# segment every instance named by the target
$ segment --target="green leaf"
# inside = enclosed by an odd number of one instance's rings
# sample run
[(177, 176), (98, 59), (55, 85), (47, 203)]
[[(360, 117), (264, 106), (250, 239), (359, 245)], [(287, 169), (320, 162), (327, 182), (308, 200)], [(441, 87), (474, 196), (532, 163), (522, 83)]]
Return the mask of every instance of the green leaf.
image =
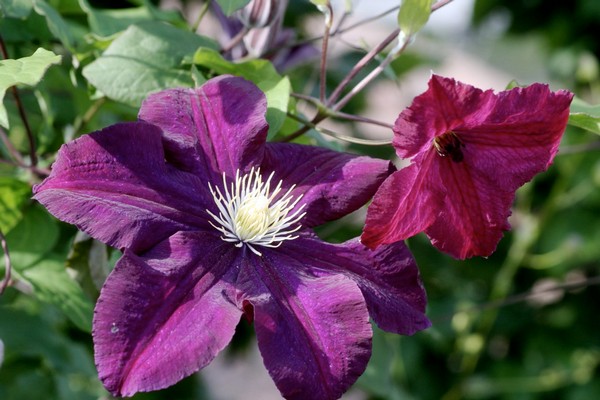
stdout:
[(176, 12), (157, 9), (148, 1), (144, 1), (145, 6), (141, 7), (117, 9), (96, 9), (90, 6), (87, 0), (79, 0), (79, 4), (87, 15), (90, 28), (94, 34), (100, 37), (106, 38), (123, 31), (133, 24), (153, 20), (161, 20), (168, 21), (175, 24), (185, 24), (180, 14)]
[(0, 306), (0, 321), (11, 321), (0, 325), (0, 335), (5, 344), (5, 365), (0, 376), (0, 396), (3, 400), (34, 399), (64, 399), (91, 400), (101, 398), (105, 393), (98, 378), (88, 343), (82, 341), (81, 337), (74, 340), (64, 332), (62, 324), (44, 310), (35, 314), (32, 310), (22, 306), (25, 301), (20, 301), (20, 307), (10, 306)]
[(403, 0), (398, 15), (398, 24), (403, 33), (407, 36), (411, 35), (417, 32), (425, 25), (429, 18), (431, 11), (432, 0)]
[(160, 22), (148, 21), (131, 26), (115, 40), (111, 44), (101, 56), (83, 69), (83, 75), (88, 81), (109, 98), (136, 106), (140, 105), (142, 100), (150, 93), (174, 87), (191, 87), (194, 83), (189, 69), (185, 70), (180, 68), (185, 56), (191, 57), (198, 48), (206, 47), (217, 49), (217, 45), (214, 41), (187, 31), (184, 31)]
[[(8, 59), (0, 61), (0, 102), (2, 102), (7, 89), (17, 84), (36, 85), (41, 79), (46, 71), (51, 65), (60, 63), (61, 57), (48, 50), (39, 47), (32, 56), (16, 59)], [(0, 104), (0, 125), (8, 129), (9, 127), (7, 112), (3, 104)]]
[(34, 205), (25, 210), (24, 216), (21, 220), (6, 236), (13, 266), (16, 272), (33, 286), (35, 295), (40, 301), (52, 304), (63, 311), (79, 328), (87, 331), (91, 330), (91, 322), (93, 306), (82, 290), (68, 273), (64, 265), (65, 254), (54, 254), (59, 235), (59, 230), (56, 220), (52, 217), (40, 205)]
[(74, 280), (69, 275), (61, 259), (47, 257), (38, 263), (22, 272), (22, 274), (32, 285), (34, 289), (34, 294), (40, 301), (51, 304), (62, 310), (67, 317), (78, 327), (87, 332), (91, 332), (93, 311), (94, 306), (88, 297), (86, 297), (82, 290)]
[(52, 251), (58, 240), (59, 231), (56, 220), (52, 217), (39, 205), (34, 205), (25, 209), (23, 213), (24, 217), (19, 222), (6, 236), (10, 251), (13, 267), (18, 271), (22, 271), (31, 266), (41, 259), (48, 253)]
[(217, 52), (213, 50), (202, 48), (197, 51), (193, 58), (194, 64), (204, 67), (218, 74), (229, 74), (243, 77), (253, 82), (264, 92), (267, 99), (267, 109), (266, 118), (269, 125), (269, 131), (268, 135), (270, 139), (280, 130), (285, 120), (288, 106), (291, 89), (291, 84), (288, 78), (280, 76), (271, 63), (266, 60), (253, 60), (237, 64), (227, 61)]
[(92, 238), (88, 235), (82, 232), (78, 232), (66, 261), (66, 266), (69, 273), (78, 283), (89, 297), (94, 299), (98, 297), (99, 291), (110, 272), (107, 247), (106, 245)]
[(33, 5), (31, 0), (0, 0), (0, 11), (1, 15), (5, 17), (23, 19), (27, 17), (30, 13)]
[(245, 6), (251, 1), (249, 0), (216, 0), (218, 4), (221, 8), (225, 14), (225, 15), (230, 16), (237, 10), (240, 9)]
[(41, 0), (34, 0), (34, 11), (45, 18), (47, 23), (48, 28), (53, 35), (60, 40), (63, 45), (68, 49), (72, 51), (74, 50), (74, 38), (70, 28), (58, 12), (46, 2)]
[(16, 179), (7, 177), (0, 177), (0, 230), (6, 235), (19, 221), (23, 215), (22, 209), (28, 199), (31, 195), (31, 187), (27, 184)]
[(600, 105), (590, 105), (578, 98), (574, 98), (570, 108), (570, 114), (568, 124), (574, 126), (584, 129), (597, 134), (600, 134)]

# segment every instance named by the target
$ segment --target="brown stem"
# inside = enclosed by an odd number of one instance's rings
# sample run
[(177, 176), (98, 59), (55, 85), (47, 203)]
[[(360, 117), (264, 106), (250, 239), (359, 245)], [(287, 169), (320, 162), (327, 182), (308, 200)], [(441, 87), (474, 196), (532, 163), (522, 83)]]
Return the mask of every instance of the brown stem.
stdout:
[(372, 60), (395, 39), (398, 37), (400, 30), (396, 29), (377, 46), (369, 51), (352, 69), (334, 90), (330, 96), (326, 103), (329, 106), (333, 105), (346, 87), (355, 76)]
[(8, 247), (5, 237), (0, 228), (0, 244), (4, 253), (5, 267), (5, 275), (4, 279), (0, 283), (0, 294), (1, 296), (8, 285), (11, 279), (11, 275), (12, 267)]
[(7, 149), (10, 154), (14, 159), (17, 166), (24, 168), (27, 168), (25, 161), (19, 152), (14, 146), (8, 137), (5, 131), (0, 126), (0, 139)]
[[(20, 117), (23, 122), (26, 132), (29, 144), (31, 164), (32, 168), (36, 166), (38, 161), (37, 157), (34, 137), (26, 115), (24, 107), (21, 101), (19, 93), (16, 86), (12, 86), (11, 91), (16, 103), (19, 113)], [(2, 53), (3, 58), (7, 59), (9, 58), (7, 50), (5, 44), (1, 35), (0, 36), (0, 49)]]
[(320, 70), (320, 95), (319, 97), (321, 102), (325, 102), (326, 90), (326, 79), (327, 57), (328, 46), (333, 17), (333, 11), (330, 3), (329, 2), (323, 12), (325, 19), (325, 29), (323, 37)]
[(243, 40), (244, 36), (248, 33), (249, 29), (245, 26), (241, 31), (236, 34), (225, 46), (223, 46), (220, 52), (221, 54), (225, 54), (230, 51)]

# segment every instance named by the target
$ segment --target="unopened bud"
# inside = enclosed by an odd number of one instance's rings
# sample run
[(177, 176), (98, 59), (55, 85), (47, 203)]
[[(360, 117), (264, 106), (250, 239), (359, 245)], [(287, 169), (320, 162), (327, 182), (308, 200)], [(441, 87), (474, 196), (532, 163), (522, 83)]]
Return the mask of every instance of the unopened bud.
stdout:
[(278, 17), (283, 14), (287, 5), (287, 0), (251, 0), (248, 4), (236, 13), (237, 18), (248, 28), (261, 28), (271, 25)]

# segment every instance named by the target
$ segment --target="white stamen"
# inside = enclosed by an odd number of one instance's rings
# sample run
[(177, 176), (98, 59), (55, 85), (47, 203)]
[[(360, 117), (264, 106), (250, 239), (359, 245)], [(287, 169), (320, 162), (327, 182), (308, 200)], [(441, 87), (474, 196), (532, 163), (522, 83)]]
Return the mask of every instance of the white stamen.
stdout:
[(235, 179), (228, 189), (225, 173), (223, 173), (223, 191), (209, 183), (209, 188), (218, 209), (218, 216), (207, 209), (208, 214), (215, 220), (209, 223), (222, 234), (221, 239), (227, 242), (234, 243), (236, 247), (241, 247), (245, 244), (254, 253), (261, 257), (261, 252), (257, 250), (256, 246), (262, 246), (274, 248), (279, 247), (283, 241), (296, 239), (298, 235), (291, 235), (302, 227), (298, 222), (305, 216), (306, 212), (302, 212), (304, 205), (292, 212), (302, 196), (293, 199), (291, 192), (296, 185), (291, 186), (276, 202), (275, 199), (281, 191), (282, 183), (281, 180), (271, 192), (271, 182), (274, 172), (269, 175), (267, 181), (263, 183), (259, 168), (252, 168), (249, 173), (241, 177), (238, 169)]

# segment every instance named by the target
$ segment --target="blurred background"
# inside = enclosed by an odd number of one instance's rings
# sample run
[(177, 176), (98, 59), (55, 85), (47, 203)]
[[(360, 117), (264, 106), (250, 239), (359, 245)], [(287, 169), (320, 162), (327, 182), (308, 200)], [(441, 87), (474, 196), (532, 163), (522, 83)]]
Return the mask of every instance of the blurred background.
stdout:
[[(434, 326), (411, 337), (402, 337), (375, 330), (372, 358), (365, 374), (343, 398), (347, 400), (432, 400), (485, 399), (536, 400), (541, 399), (588, 400), (600, 398), (600, 196), (600, 137), (569, 126), (553, 166), (518, 191), (510, 223), (512, 227), (491, 257), (457, 261), (435, 250), (423, 234), (407, 241), (420, 267), (429, 298), (428, 314)], [(600, 1), (594, 0), (551, 2), (540, 0), (455, 0), (435, 12), (413, 44), (387, 68), (384, 74), (348, 104), (344, 111), (392, 124), (400, 112), (425, 89), (431, 72), (448, 76), (484, 89), (504, 90), (512, 82), (522, 85), (545, 81), (555, 90), (563, 88), (574, 91), (579, 99), (595, 105), (600, 103)], [(0, 296), (0, 398), (4, 400), (43, 399), (111, 399), (96, 378), (90, 334), (53, 304), (64, 300), (27, 295), (28, 287), (12, 288)], [(93, 304), (94, 283), (81, 277), (83, 268), (110, 268), (120, 254), (76, 232), (74, 228), (58, 222), (28, 199), (31, 187), (2, 180), (11, 172), (0, 164), (0, 180), (3, 190), (21, 194), (20, 213), (13, 221), (5, 215), (0, 222), (10, 227), (7, 235), (16, 267), (24, 264), (23, 275), (35, 283), (59, 278), (64, 271), (64, 258), (68, 258), (68, 272), (90, 293), (89, 304)], [(40, 139), (40, 152), (53, 153), (63, 141), (122, 120), (135, 119), (137, 108), (91, 95), (74, 64), (51, 69), (39, 88), (21, 90), (35, 128), (44, 134)], [(242, 320), (232, 344), (207, 368), (167, 390), (137, 396), (133, 399), (280, 400), (280, 396), (262, 364), (251, 326)], [(328, 78), (330, 92), (356, 62), (396, 27), (395, 1), (355, 0), (353, 14), (344, 19), (342, 28), (360, 24), (332, 38)], [(65, 53), (51, 31), (34, 28), (42, 18), (34, 13), (20, 18), (1, 18), (0, 31), (14, 58), (26, 56), (40, 45)], [(284, 25), (300, 28), (298, 41), (321, 35), (322, 18), (308, 1), (291, 0)], [(360, 235), (365, 210), (319, 229), (318, 234), (328, 241), (341, 241)], [(318, 71), (314, 59), (290, 70), (294, 92), (318, 96)], [(388, 128), (332, 119), (322, 125), (351, 136), (381, 139), (392, 138)], [(85, 18), (77, 1), (47, 1), (65, 19), (77, 35), (85, 33)], [(196, 21), (204, 2), (167, 0), (151, 3), (188, 21)], [(393, 149), (341, 144), (323, 139), (311, 131), (306, 139), (329, 147), (394, 159)], [(150, 2), (88, 2), (98, 9), (146, 7)], [(27, 149), (23, 130), (16, 121), (10, 137), (18, 148)], [(218, 29), (216, 20), (208, 15), (198, 29), (202, 34)], [(97, 41), (85, 51), (98, 53), (107, 47), (107, 42)], [(311, 106), (298, 102), (299, 110), (312, 117)], [(336, 2), (336, 17), (343, 15), (344, 1)], [(0, 1), (3, 7), (19, 5), (19, 1)], [(32, 250), (45, 255), (43, 259), (31, 259)], [(50, 123), (41, 116), (52, 115)], [(7, 98), (7, 108), (15, 107)]]

